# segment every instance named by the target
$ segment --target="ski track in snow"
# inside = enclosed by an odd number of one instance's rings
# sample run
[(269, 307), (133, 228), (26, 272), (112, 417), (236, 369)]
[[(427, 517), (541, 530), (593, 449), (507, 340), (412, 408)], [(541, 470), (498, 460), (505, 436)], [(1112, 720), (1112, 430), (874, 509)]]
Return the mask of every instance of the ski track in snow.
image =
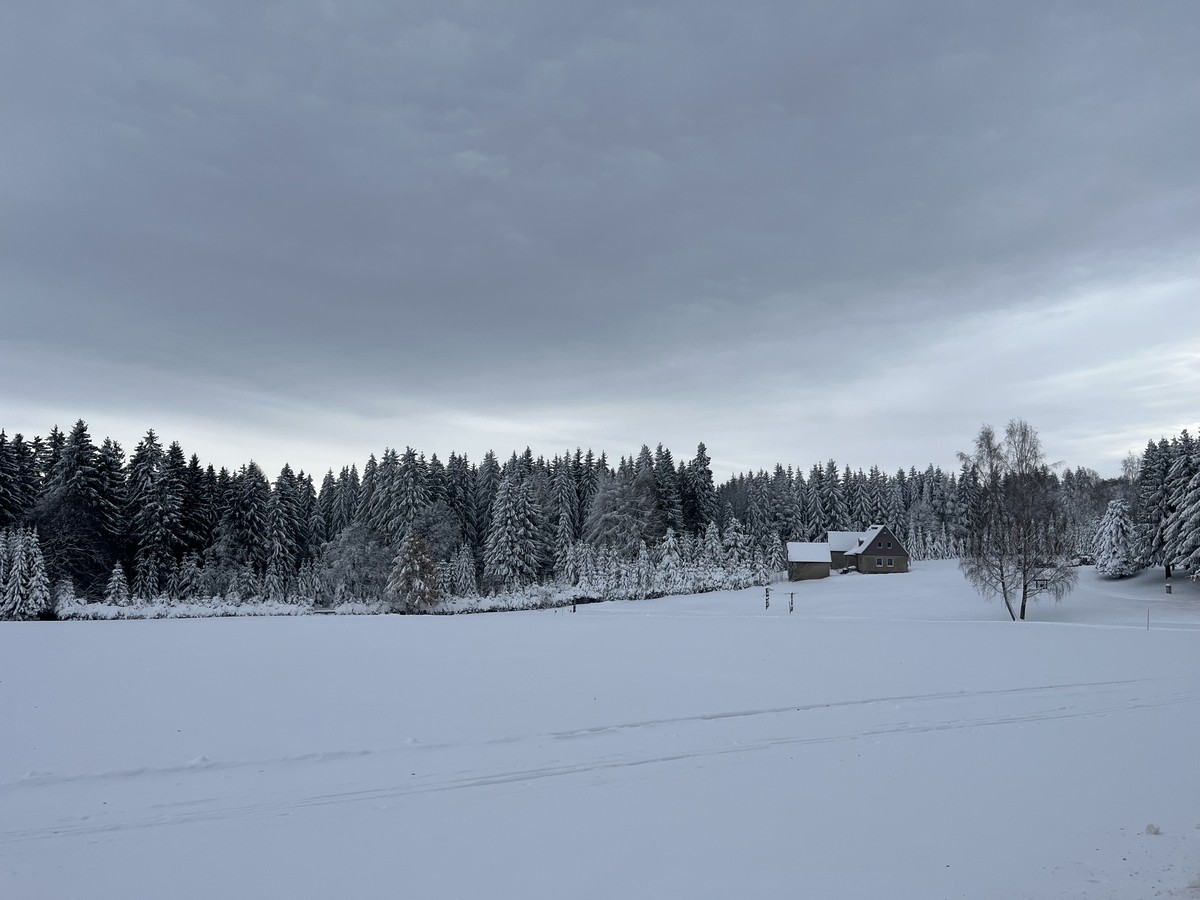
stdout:
[(204, 757), (176, 766), (148, 766), (103, 772), (62, 774), (35, 771), (22, 778), (0, 784), (0, 792), (60, 783), (194, 773), (200, 771), (223, 770), (318, 762), (333, 762), (362, 757), (474, 746), (484, 747), (529, 741), (570, 739), (668, 725), (776, 715), (877, 704), (1015, 695), (1084, 688), (1100, 688), (1126, 685), (1163, 679), (1140, 679), (1073, 683), (975, 691), (953, 691), (861, 698), (754, 709), (705, 713), (690, 716), (670, 717), (531, 734), (505, 736), (474, 742), (430, 742), (414, 741), (402, 747), (324, 751), (252, 760), (216, 761)]
[[(761, 717), (783, 717), (883, 704), (911, 707), (910, 712), (940, 713), (953, 701), (986, 701), (990, 707), (998, 697), (1027, 697), (1054, 702), (1052, 706), (1004, 714), (937, 716), (925, 721), (907, 721), (863, 729), (824, 728), (822, 733), (795, 734), (738, 741), (731, 745), (695, 746), (672, 753), (599, 755), (573, 762), (523, 768), (487, 770), (485, 765), (455, 773), (415, 776), (399, 784), (260, 802), (185, 809), (219, 801), (212, 797), (154, 804), (124, 813), (106, 811), (103, 815), (122, 816), (117, 821), (97, 822), (91, 815), (72, 817), (53, 824), (0, 831), (0, 845), (65, 836), (99, 834), (239, 818), (280, 816), (318, 807), (402, 799), (406, 796), (534, 782), (546, 779), (758, 752), (782, 747), (819, 744), (1115, 715), (1141, 709), (1200, 703), (1200, 689), (1161, 694), (1150, 700), (1142, 700), (1135, 689), (1140, 683), (1169, 681), (1162, 678), (1068, 683), (995, 690), (957, 691), (864, 698), (761, 709), (717, 712), (489, 739), (475, 742), (417, 743), (398, 748), (321, 752), (263, 760), (218, 762), (204, 760), (183, 766), (147, 767), (111, 772), (60, 776), (36, 775), (0, 786), (5, 792), (32, 791), (80, 782), (188, 775), (199, 777), (207, 773), (239, 769), (265, 769), (315, 763), (325, 764), (361, 758), (441, 750), (470, 750), (473, 759), (486, 755), (486, 748), (569, 740), (582, 749), (589, 746), (587, 739), (631, 731)], [(690, 737), (696, 741), (721, 737), (707, 732)]]

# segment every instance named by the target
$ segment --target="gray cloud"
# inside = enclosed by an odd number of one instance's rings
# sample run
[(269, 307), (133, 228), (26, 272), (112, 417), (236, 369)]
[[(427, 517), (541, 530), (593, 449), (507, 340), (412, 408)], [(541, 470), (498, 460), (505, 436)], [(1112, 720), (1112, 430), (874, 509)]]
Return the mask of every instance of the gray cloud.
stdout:
[[(396, 442), (473, 454), (532, 443), (542, 453), (587, 443), (619, 454), (662, 439), (684, 456), (703, 438), (727, 469), (834, 455), (855, 465), (946, 462), (984, 419), (1030, 418), (1075, 462), (1110, 469), (1128, 446), (1194, 421), (1197, 328), (1189, 308), (1200, 280), (1200, 130), (1194, 113), (1200, 96), (1200, 15), (1191, 4), (765, 3), (746, 11), (726, 4), (518, 3), (130, 3), (16, 3), (0, 14), (0, 154), (0, 373), (7, 384), (4, 424), (32, 431), (78, 415), (139, 431), (150, 425), (231, 466), (249, 454), (324, 469)], [(905, 402), (857, 403), (873, 384), (902, 384)]]

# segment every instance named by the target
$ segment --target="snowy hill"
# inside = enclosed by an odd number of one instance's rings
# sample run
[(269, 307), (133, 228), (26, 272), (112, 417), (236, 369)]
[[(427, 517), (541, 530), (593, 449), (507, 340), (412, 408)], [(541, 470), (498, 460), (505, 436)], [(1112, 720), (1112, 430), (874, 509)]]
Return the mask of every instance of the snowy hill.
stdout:
[(1200, 874), (1200, 783), (1194, 757), (1200, 738), (1200, 589), (1184, 581), (1167, 597), (1158, 572), (1110, 582), (1085, 569), (1078, 589), (1059, 606), (1041, 604), (1022, 625), (971, 593), (952, 563), (922, 563), (904, 577), (847, 576), (774, 587), (769, 611), (760, 589), (546, 611), (458, 617), (324, 617), (0, 624), (0, 897), (731, 897), (1189, 897)]

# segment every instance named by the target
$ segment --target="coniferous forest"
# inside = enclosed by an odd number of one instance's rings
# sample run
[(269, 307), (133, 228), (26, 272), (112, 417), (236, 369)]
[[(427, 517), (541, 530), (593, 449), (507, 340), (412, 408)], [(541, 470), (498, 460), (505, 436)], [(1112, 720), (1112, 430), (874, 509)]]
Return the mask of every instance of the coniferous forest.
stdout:
[[(508, 608), (594, 599), (632, 599), (767, 584), (785, 568), (787, 542), (819, 540), (827, 530), (848, 531), (883, 522), (905, 541), (913, 560), (956, 558), (962, 553), (986, 488), (970, 459), (950, 473), (932, 465), (889, 473), (840, 466), (833, 459), (804, 468), (782, 465), (715, 483), (705, 444), (681, 461), (662, 445), (616, 459), (580, 449), (549, 459), (516, 452), (503, 462), (491, 451), (476, 463), (452, 452), (446, 461), (410, 449), (391, 449), (319, 477), (285, 466), (271, 478), (252, 460), (235, 471), (216, 469), (150, 429), (129, 455), (110, 437), (96, 443), (82, 419), (67, 432), (53, 427), (45, 438), (0, 432), (0, 618), (115, 617), (140, 607), (160, 616), (185, 607), (199, 614), (233, 614), (250, 605), (271, 614), (329, 609), (345, 612), (451, 612), (463, 598), (509, 597)], [(1122, 477), (1106, 479), (1083, 467), (1050, 473), (1045, 489), (1064, 525), (1070, 552), (1114, 578), (1151, 566), (1200, 571), (1200, 448), (1186, 430), (1176, 438), (1149, 442), (1141, 458), (1127, 458)]]

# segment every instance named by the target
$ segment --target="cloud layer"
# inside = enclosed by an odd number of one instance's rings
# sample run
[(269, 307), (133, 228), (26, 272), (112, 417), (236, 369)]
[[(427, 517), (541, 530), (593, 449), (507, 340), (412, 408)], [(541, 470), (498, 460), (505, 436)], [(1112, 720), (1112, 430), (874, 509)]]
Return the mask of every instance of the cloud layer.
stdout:
[(0, 186), (0, 365), (7, 428), (39, 432), (80, 415), (131, 443), (149, 425), (230, 466), (249, 457), (325, 470), (392, 444), (471, 454), (531, 445), (544, 454), (583, 444), (620, 454), (661, 440), (685, 456), (703, 439), (723, 471), (832, 456), (856, 466), (949, 463), (982, 422), (1024, 416), (1042, 431), (1050, 455), (1113, 473), (1124, 450), (1197, 421), (1200, 331), (1193, 309), (1200, 285), (1200, 13), (1192, 3), (1065, 3), (1016, 9), (975, 3), (763, 3), (748, 11), (720, 3), (350, 3), (129, 2), (16, 4), (0, 15), (0, 100), (6, 113)]

